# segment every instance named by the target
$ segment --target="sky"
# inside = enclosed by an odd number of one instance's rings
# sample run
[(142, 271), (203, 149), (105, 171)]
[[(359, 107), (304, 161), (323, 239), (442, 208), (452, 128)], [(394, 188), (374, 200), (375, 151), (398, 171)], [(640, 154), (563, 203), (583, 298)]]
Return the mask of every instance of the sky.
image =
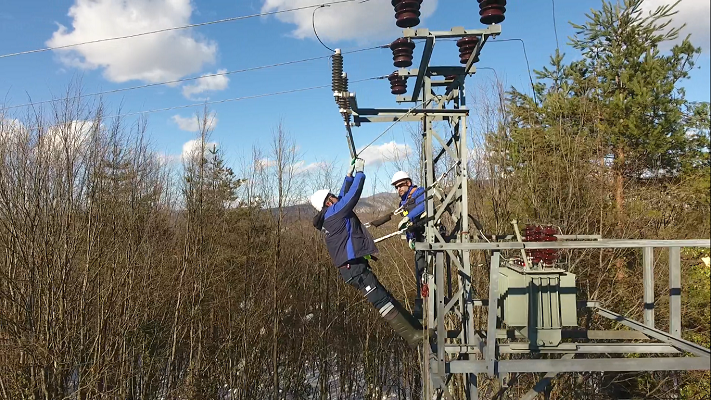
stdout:
[[(280, 123), (299, 148), (300, 169), (309, 170), (330, 161), (344, 166), (349, 157), (342, 120), (330, 91), (330, 51), (315, 38), (312, 22), (325, 45), (348, 52), (387, 44), (400, 36), (389, 0), (354, 1), (320, 8), (306, 7), (334, 0), (257, 0), (228, 2), (215, 0), (0, 0), (0, 103), (8, 107), (50, 100), (65, 93), (70, 84), (79, 82), (84, 94), (117, 91), (102, 96), (110, 115), (120, 113), (135, 121), (143, 111), (195, 105), (196, 106), (146, 113), (149, 140), (156, 151), (173, 161), (194, 147), (197, 129), (196, 112), (202, 111), (205, 102), (221, 102), (209, 105), (213, 131), (210, 141), (218, 144), (234, 167), (251, 154), (252, 146), (268, 151), (273, 132)], [(556, 48), (556, 30), (561, 49), (571, 60), (577, 56), (567, 39), (575, 33), (569, 22), (584, 23), (586, 12), (601, 5), (599, 0), (509, 2), (500, 39), (523, 38), (532, 70), (542, 68)], [(370, 49), (344, 55), (344, 64), (360, 107), (396, 107), (387, 80), (354, 81), (387, 75), (394, 70), (390, 49)], [(711, 97), (710, 31), (710, 0), (682, 0), (672, 25), (687, 24), (681, 35), (691, 34), (692, 43), (704, 49), (690, 78), (684, 84), (689, 100), (708, 101)], [(493, 68), (506, 85), (530, 92), (528, 73), (520, 42), (497, 42), (493, 39), (484, 47), (478, 67)], [(421, 29), (447, 30), (456, 25), (475, 30), (485, 28), (479, 21), (477, 2), (458, 0), (423, 0)], [(412, 142), (407, 127), (395, 127), (362, 153), (366, 163), (384, 183), (396, 167), (391, 160), (412, 153)], [(263, 13), (275, 14), (135, 37), (7, 57), (3, 55), (182, 26)], [(457, 49), (453, 41), (437, 43), (432, 65), (457, 65)], [(388, 127), (384, 124), (372, 124), (354, 129), (356, 147), (362, 148)], [(490, 84), (495, 74), (484, 68), (467, 80), (468, 87)], [(167, 82), (282, 63), (287, 65), (163, 84)], [(645, 0), (646, 10), (673, 0)], [(134, 91), (121, 89), (151, 85)], [(288, 91), (294, 92), (271, 96), (258, 96)], [(21, 116), (22, 107), (10, 109)], [(290, 63), (310, 58), (318, 59), (300, 63)], [(325, 85), (329, 88), (300, 90)], [(238, 101), (221, 101), (248, 97)]]

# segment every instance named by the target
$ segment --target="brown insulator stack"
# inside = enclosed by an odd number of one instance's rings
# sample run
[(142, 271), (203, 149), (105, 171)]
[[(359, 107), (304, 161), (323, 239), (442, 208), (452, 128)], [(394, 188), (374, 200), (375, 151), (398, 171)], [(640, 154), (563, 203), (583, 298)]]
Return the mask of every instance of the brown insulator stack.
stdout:
[(479, 5), (480, 9), (480, 22), (487, 25), (498, 24), (505, 20), (506, 4), (506, 0), (478, 0)]
[[(550, 267), (554, 266), (558, 258), (558, 253), (557, 249), (541, 249), (541, 262), (543, 266)], [(555, 236), (557, 233), (557, 229), (552, 226), (543, 226), (542, 229), (542, 241), (550, 242), (557, 241), (557, 237)]]
[[(339, 49), (336, 50), (332, 57), (332, 90), (334, 94), (344, 91), (343, 72), (343, 57)], [(337, 105), (341, 106), (340, 97), (334, 97)]]
[[(552, 226), (527, 225), (525, 229), (525, 234), (523, 240), (526, 242), (548, 242), (557, 241), (557, 229)], [(534, 249), (526, 251), (531, 260), (532, 264), (536, 265), (537, 264), (547, 267), (553, 267), (558, 259), (558, 253), (556, 249)]]
[(407, 93), (407, 87), (406, 78), (399, 75), (397, 71), (395, 71), (388, 76), (388, 80), (390, 81), (391, 89), (391, 93), (395, 95), (399, 95)]
[[(464, 37), (458, 40), (456, 43), (459, 49), (460, 64), (466, 64), (471, 56), (471, 54), (475, 51), (480, 39), (476, 36), (467, 36), (469, 37)], [(474, 60), (475, 63), (479, 61), (478, 56)]]
[(412, 65), (413, 56), (413, 52), (415, 47), (415, 43), (411, 40), (406, 38), (399, 38), (391, 43), (390, 48), (393, 54), (393, 66), (400, 68), (408, 67)]
[[(341, 92), (343, 96), (339, 97), (340, 100), (338, 104), (340, 109), (345, 110), (350, 110), (350, 104), (348, 96), (349, 96), (348, 77), (345, 71), (342, 75), (342, 83), (343, 91)], [(344, 111), (343, 116), (345, 122), (350, 122), (350, 113)]]
[(348, 78), (346, 73), (343, 73), (341, 78), (342, 96), (339, 97), (338, 103), (340, 108), (343, 109), (348, 109), (349, 107), (348, 94)]
[(393, 6), (395, 11), (396, 25), (401, 28), (410, 28), (416, 26), (420, 23), (420, 7), (423, 0), (392, 0), (391, 3)]

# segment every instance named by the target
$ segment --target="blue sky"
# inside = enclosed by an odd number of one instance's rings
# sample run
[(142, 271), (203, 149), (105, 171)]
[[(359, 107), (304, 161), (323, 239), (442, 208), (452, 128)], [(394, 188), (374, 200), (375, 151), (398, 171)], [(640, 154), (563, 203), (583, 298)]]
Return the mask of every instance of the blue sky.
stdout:
[[(331, 54), (312, 35), (310, 10), (210, 25), (191, 29), (77, 47), (69, 51), (51, 51), (0, 58), (0, 91), (7, 106), (47, 100), (64, 92), (71, 81), (79, 79), (85, 94), (321, 56)], [(321, 3), (317, 0), (259, 0), (232, 2), (208, 0), (0, 0), (0, 55), (158, 29)], [(328, 88), (209, 106), (217, 118), (211, 141), (218, 142), (229, 160), (235, 164), (255, 146), (268, 150), (270, 135), (280, 121), (298, 145), (305, 165), (325, 161), (345, 161), (348, 157), (341, 118)], [(263, 94), (330, 84), (330, 64), (326, 58), (310, 62), (122, 92), (103, 96), (111, 114), (119, 108), (126, 113)], [(351, 50), (389, 43), (399, 36), (389, 0), (371, 0), (364, 3), (336, 5), (316, 11), (316, 27), (327, 46)], [(532, 68), (541, 68), (556, 49), (551, 1), (510, 2), (501, 38), (524, 38)], [(686, 21), (694, 43), (704, 48), (697, 67), (685, 85), (688, 99), (703, 101), (710, 100), (709, 23), (709, 0), (683, 0), (678, 21)], [(149, 138), (158, 152), (177, 157), (196, 133), (189, 131), (199, 107), (147, 114)], [(478, 21), (478, 2), (458, 0), (424, 0), (422, 27), (442, 31), (458, 25), (471, 29), (484, 28)], [(519, 42), (488, 43), (477, 66), (494, 68), (499, 78), (523, 91), (529, 86), (523, 53)], [(389, 49), (379, 49), (345, 55), (345, 68), (351, 80), (387, 75), (394, 70)], [(556, 1), (557, 30), (562, 50), (574, 58), (574, 51), (565, 45), (574, 32), (567, 21), (584, 22), (586, 11), (601, 4), (599, 0)], [(396, 168), (386, 160), (391, 152), (407, 150), (410, 139), (406, 130), (398, 126), (379, 140), (368, 153), (369, 166), (378, 165), (384, 176)], [(387, 107), (396, 105), (386, 80), (375, 80), (350, 85), (362, 106)], [(457, 64), (456, 47), (452, 41), (438, 43), (433, 60), (439, 64)], [(379, 124), (354, 129), (356, 146), (364, 146), (388, 126)], [(470, 88), (493, 79), (492, 71), (482, 70), (466, 81)], [(646, 0), (649, 8), (671, 0)]]

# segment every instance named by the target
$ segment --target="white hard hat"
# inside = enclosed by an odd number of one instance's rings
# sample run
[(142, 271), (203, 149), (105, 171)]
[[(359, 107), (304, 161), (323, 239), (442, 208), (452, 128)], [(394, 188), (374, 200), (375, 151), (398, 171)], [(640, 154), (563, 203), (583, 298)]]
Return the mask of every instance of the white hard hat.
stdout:
[(404, 171), (397, 171), (393, 176), (391, 181), (391, 185), (395, 185), (396, 183), (406, 179), (411, 179), (409, 175)]
[(322, 189), (317, 191), (310, 197), (310, 201), (312, 205), (317, 211), (321, 211), (327, 198), (330, 193), (329, 189)]

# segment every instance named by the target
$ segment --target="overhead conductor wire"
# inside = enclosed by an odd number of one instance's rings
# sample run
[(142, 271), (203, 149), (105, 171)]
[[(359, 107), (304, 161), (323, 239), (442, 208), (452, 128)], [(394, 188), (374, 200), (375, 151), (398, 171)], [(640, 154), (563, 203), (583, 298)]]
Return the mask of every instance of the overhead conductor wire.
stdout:
[[(328, 88), (330, 88), (330, 84), (288, 90), (263, 94), (253, 95), (227, 99), (219, 100), (176, 106), (147, 110), (111, 115), (104, 116), (105, 119), (122, 117), (147, 114), (167, 111), (195, 107), (200, 107), (210, 105), (254, 99), (274, 96), (313, 90)], [(354, 83), (387, 78), (387, 76), (380, 76), (376, 77), (366, 78), (353, 81)]]
[(552, 5), (552, 9), (553, 27), (555, 36), (556, 44), (556, 48), (559, 53), (559, 44), (557, 28), (556, 15), (555, 4), (555, 0), (551, 0)]
[(497, 39), (488, 43), (495, 43), (513, 41), (518, 41), (522, 44), (523, 52), (526, 63), (529, 79), (532, 90), (534, 100), (538, 105), (538, 98), (535, 90), (535, 86), (533, 82), (529, 60), (527, 54), (525, 43), (523, 39), (517, 38), (513, 38), (509, 39)]
[(171, 31), (186, 29), (248, 19), (257, 17), (281, 14), (282, 13), (292, 12), (316, 7), (319, 8), (332, 5), (353, 2), (358, 0), (336, 0), (333, 1), (288, 9), (265, 12), (254, 14), (234, 17), (206, 22), (173, 27), (127, 35), (100, 39), (70, 44), (25, 51), (0, 55), (0, 59), (5, 58), (22, 55), (49, 51), (70, 48), (88, 44), (92, 44), (137, 37), (153, 34)]
[[(76, 99), (104, 95), (152, 87), (196, 80), (207, 78), (247, 72), (284, 66), (308, 62), (316, 60), (325, 59), (332, 56), (320, 56), (278, 63), (235, 70), (219, 73), (208, 74), (195, 77), (185, 78), (136, 86), (116, 89), (75, 96), (22, 104), (17, 105), (5, 106), (4, 109), (11, 109), (23, 107), (36, 106), (42, 104)], [(381, 48), (384, 46), (375, 46), (367, 48), (359, 49), (348, 51), (344, 51), (343, 54), (351, 54)]]
[[(422, 107), (426, 107), (434, 98), (432, 98), (426, 102), (423, 101), (419, 102), (396, 120), (386, 129), (357, 153), (356, 156), (358, 156), (361, 154), (376, 141), (388, 132), (392, 128), (404, 118), (409, 115), (418, 107), (422, 104)], [(381, 77), (376, 79), (382, 79)]]
[(321, 8), (328, 7), (325, 5), (321, 5), (320, 7), (314, 8), (312, 15), (312, 23), (313, 31), (317, 39), (321, 45), (332, 52), (335, 52), (335, 50), (327, 46), (320, 38), (316, 30), (315, 23), (315, 12)]

